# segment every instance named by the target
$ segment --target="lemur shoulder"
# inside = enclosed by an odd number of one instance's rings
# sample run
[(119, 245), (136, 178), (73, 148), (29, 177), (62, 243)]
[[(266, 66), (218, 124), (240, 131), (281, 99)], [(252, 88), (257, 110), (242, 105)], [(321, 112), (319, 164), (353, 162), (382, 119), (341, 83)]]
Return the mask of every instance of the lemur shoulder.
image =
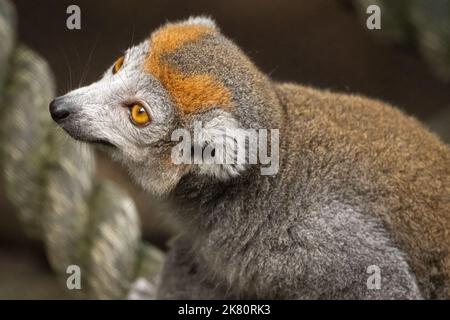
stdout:
[[(173, 215), (184, 229), (168, 254), (158, 293), (158, 298), (278, 298), (301, 299), (332, 298), (344, 299), (409, 298), (450, 298), (450, 148), (417, 121), (388, 104), (359, 96), (339, 94), (290, 83), (277, 83), (261, 72), (237, 46), (223, 35), (212, 20), (201, 17), (164, 25), (139, 45), (130, 48), (99, 81), (55, 99), (50, 106), (52, 117), (75, 139), (106, 144), (106, 150), (129, 170), (132, 177), (148, 191), (171, 199), (180, 209)], [(174, 164), (171, 160), (171, 133), (179, 127), (192, 131), (196, 120), (217, 129), (262, 128), (279, 130), (279, 172), (274, 175), (261, 175), (258, 163), (237, 169), (231, 165)], [(368, 267), (374, 265), (381, 271), (381, 286), (376, 290), (367, 287)]]

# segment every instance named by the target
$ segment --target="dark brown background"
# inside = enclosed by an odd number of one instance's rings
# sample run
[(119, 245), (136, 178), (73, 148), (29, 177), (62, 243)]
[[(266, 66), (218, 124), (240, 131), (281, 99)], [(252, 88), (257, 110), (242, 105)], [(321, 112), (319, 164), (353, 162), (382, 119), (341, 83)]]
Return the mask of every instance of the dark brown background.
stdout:
[[(214, 18), (224, 33), (237, 42), (253, 59), (260, 68), (278, 81), (293, 81), (313, 86), (351, 93), (357, 93), (391, 102), (409, 113), (425, 119), (450, 104), (450, 84), (441, 82), (433, 75), (428, 66), (414, 50), (382, 43), (366, 29), (365, 22), (358, 19), (350, 1), (328, 0), (291, 0), (271, 1), (267, 0), (189, 1), (184, 0), (168, 1), (155, 0), (151, 1), (136, 0), (118, 1), (15, 0), (19, 21), (19, 39), (46, 58), (54, 72), (60, 94), (79, 85), (94, 81), (112, 63), (122, 50), (146, 38), (153, 29), (166, 21), (185, 18), (191, 15), (206, 14)], [(50, 276), (41, 247), (24, 239), (10, 207), (2, 206), (0, 221), (0, 288), (7, 283), (15, 289), (0, 291), (0, 297), (61, 297), (56, 285)], [(163, 210), (159, 204), (129, 183), (128, 176), (100, 154), (99, 174), (114, 179), (130, 192), (137, 202), (144, 225), (145, 237), (163, 246), (169, 229), (154, 217), (154, 212)], [(66, 7), (74, 3), (81, 7), (82, 30), (71, 30), (66, 29)]]

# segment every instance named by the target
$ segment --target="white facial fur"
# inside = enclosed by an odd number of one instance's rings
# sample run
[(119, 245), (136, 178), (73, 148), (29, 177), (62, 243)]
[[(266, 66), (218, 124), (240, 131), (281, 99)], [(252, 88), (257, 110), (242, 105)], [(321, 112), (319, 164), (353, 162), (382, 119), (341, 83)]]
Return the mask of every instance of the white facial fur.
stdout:
[[(104, 148), (116, 159), (122, 161), (139, 180), (144, 176), (149, 176), (147, 171), (152, 170), (152, 164), (157, 165), (161, 144), (170, 133), (175, 121), (175, 115), (174, 108), (166, 92), (159, 82), (150, 74), (144, 71), (144, 62), (149, 49), (148, 40), (126, 51), (123, 65), (117, 73), (113, 74), (111, 65), (100, 80), (88, 86), (72, 91), (57, 99), (59, 103), (70, 106), (71, 113), (69, 119), (59, 124), (75, 139), (90, 142), (104, 141), (116, 146)], [(151, 124), (140, 128), (130, 121), (128, 106), (136, 101), (144, 105), (151, 119)], [(146, 183), (141, 182), (148, 188), (153, 188), (147, 184), (156, 179), (148, 178)]]

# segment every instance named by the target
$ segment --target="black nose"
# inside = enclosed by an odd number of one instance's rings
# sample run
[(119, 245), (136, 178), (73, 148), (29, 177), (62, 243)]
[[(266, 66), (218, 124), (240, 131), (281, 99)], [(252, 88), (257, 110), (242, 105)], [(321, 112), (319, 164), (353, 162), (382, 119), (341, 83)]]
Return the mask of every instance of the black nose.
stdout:
[(62, 103), (60, 99), (56, 98), (50, 102), (49, 107), (50, 114), (54, 121), (58, 122), (58, 123), (69, 117), (70, 113), (69, 106), (68, 108), (67, 104)]

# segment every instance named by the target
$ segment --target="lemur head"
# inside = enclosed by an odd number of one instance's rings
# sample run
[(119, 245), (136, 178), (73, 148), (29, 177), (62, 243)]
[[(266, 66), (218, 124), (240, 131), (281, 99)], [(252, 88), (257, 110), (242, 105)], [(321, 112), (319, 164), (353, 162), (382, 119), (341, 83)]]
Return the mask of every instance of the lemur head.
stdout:
[(216, 165), (174, 164), (171, 158), (171, 150), (176, 143), (171, 139), (173, 130), (183, 128), (192, 132), (195, 123), (202, 122), (203, 127), (216, 129), (251, 128), (270, 128), (277, 123), (279, 117), (275, 95), (270, 81), (256, 68), (239, 48), (221, 34), (214, 22), (210, 18), (196, 17), (181, 22), (166, 24), (151, 34), (148, 39), (129, 49), (108, 69), (100, 80), (88, 86), (77, 89), (57, 98), (50, 103), (50, 111), (53, 118), (64, 130), (77, 140), (106, 145), (104, 149), (128, 168), (132, 176), (145, 188), (157, 194), (164, 194), (171, 190), (186, 173), (209, 175), (214, 179), (228, 179), (246, 168), (229, 165)]

